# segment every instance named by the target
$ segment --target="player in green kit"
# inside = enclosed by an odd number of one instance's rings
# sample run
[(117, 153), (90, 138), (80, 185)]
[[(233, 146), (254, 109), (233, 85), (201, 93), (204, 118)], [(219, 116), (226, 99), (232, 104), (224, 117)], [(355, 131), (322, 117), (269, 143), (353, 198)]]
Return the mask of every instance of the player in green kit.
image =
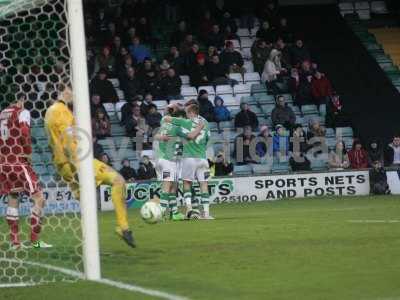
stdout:
[(186, 114), (188, 119), (168, 117), (166, 117), (164, 121), (180, 127), (184, 133), (190, 132), (197, 127), (199, 123), (204, 123), (204, 127), (196, 138), (188, 141), (184, 143), (182, 164), (182, 177), (184, 185), (184, 197), (189, 218), (192, 211), (192, 194), (191, 192), (192, 182), (196, 180), (199, 182), (201, 194), (201, 204), (203, 208), (203, 213), (200, 219), (210, 220), (215, 219), (210, 215), (209, 208), (210, 204), (209, 200), (208, 179), (210, 176), (209, 166), (206, 154), (208, 141), (210, 140), (210, 131), (208, 123), (203, 117), (199, 116), (199, 107), (197, 101), (191, 100), (186, 103), (185, 108)]
[[(156, 164), (156, 168), (159, 180), (162, 181), (162, 190), (160, 196), (160, 204), (165, 212), (169, 206), (171, 214), (170, 216), (171, 220), (176, 221), (184, 220), (185, 216), (178, 211), (176, 196), (177, 186), (181, 168), (180, 164), (183, 150), (183, 140), (192, 140), (197, 138), (204, 126), (204, 124), (200, 123), (191, 131), (184, 132), (182, 128), (164, 121), (165, 117), (161, 120), (161, 127), (154, 139), (159, 143), (154, 143), (157, 160)], [(166, 112), (166, 116), (176, 116), (179, 111), (178, 105), (168, 105)]]

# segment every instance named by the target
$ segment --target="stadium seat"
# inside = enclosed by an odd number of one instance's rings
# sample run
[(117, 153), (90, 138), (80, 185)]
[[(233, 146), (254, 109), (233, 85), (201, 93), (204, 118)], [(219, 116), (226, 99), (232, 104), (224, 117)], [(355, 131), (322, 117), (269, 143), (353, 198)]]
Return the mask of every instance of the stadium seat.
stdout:
[(276, 162), (276, 159), (274, 159), (274, 162), (272, 166), (272, 173), (285, 173), (289, 172), (289, 166), (288, 162)]
[(326, 138), (330, 138), (335, 137), (335, 130), (332, 128), (326, 128), (326, 135), (325, 133)]
[(319, 108), (320, 112), (321, 115), (325, 117), (326, 115), (326, 104), (321, 104)]
[(342, 139), (346, 146), (346, 149), (351, 149), (354, 141), (353, 137), (345, 137)]
[(336, 129), (336, 136), (339, 137), (353, 137), (353, 129), (350, 127), (339, 127), (337, 128)]
[(275, 105), (275, 99), (273, 95), (269, 95), (265, 93), (258, 93), (260, 94), (255, 94), (254, 96), (256, 100), (259, 105), (267, 104), (271, 104)]
[(246, 72), (254, 72), (254, 66), (252, 62), (253, 61), (245, 61), (243, 66), (246, 70)]
[(118, 113), (120, 113), (122, 108), (127, 102), (123, 101), (120, 101), (116, 103), (115, 106), (115, 111)]
[(265, 114), (258, 106), (254, 105), (251, 105), (249, 106), (251, 111), (253, 112), (258, 116), (265, 116)]
[(154, 154), (153, 150), (142, 150), (140, 154), (140, 157), (148, 156), (150, 159), (150, 160), (154, 159)]
[(255, 72), (246, 72), (248, 73), (244, 73), (244, 82), (247, 83), (260, 83), (261, 78), (260, 77), (259, 73)]
[(318, 111), (316, 105), (310, 104), (312, 105), (303, 105), (302, 107), (302, 111), (304, 115), (318, 114)]
[(241, 40), (241, 47), (242, 49), (247, 48), (251, 48), (253, 44), (253, 40), (250, 38), (244, 38), (242, 39)]
[(233, 96), (230, 94), (225, 94), (221, 95), (218, 95), (223, 99), (225, 106), (230, 106), (237, 107), (241, 104), (240, 103), (237, 97)]
[(229, 78), (235, 80), (240, 84), (244, 83), (243, 82), (243, 78), (241, 73), (230, 73), (229, 76)]
[(112, 84), (114, 88), (119, 88), (120, 84), (118, 79), (116, 78), (110, 78), (109, 80)]
[(257, 105), (257, 101), (255, 97), (251, 96), (240, 96), (240, 103), (246, 103), (250, 105)]
[(189, 87), (190, 85), (190, 79), (188, 75), (180, 75), (180, 78), (182, 82), (182, 86), (185, 87)]
[(209, 129), (212, 131), (217, 131), (218, 129), (218, 124), (215, 122), (211, 122), (207, 123), (209, 124)]
[(371, 4), (371, 12), (375, 14), (387, 14), (388, 12), (385, 1), (372, 1)]
[(284, 98), (286, 102), (286, 103), (293, 104), (293, 98), (291, 94), (287, 93), (281, 95), (284, 97)]
[(337, 141), (335, 137), (327, 137), (325, 140), (325, 142), (328, 148), (330, 149), (334, 149), (336, 145)]
[(237, 34), (240, 38), (249, 37), (251, 34), (248, 29), (244, 28), (239, 28), (237, 32)]
[(118, 89), (116, 89), (116, 91), (118, 98), (120, 101), (125, 99), (124, 92), (122, 90)]
[(251, 94), (251, 85), (249, 84), (238, 84), (233, 86), (233, 91), (235, 96), (241, 96), (239, 97), (246, 96), (250, 96)]
[(272, 111), (275, 107), (275, 105), (271, 104), (263, 104), (261, 107), (261, 108), (265, 115), (269, 116), (271, 115)]
[(109, 114), (114, 114), (115, 112), (115, 104), (113, 103), (103, 103), (103, 105), (105, 108), (108, 114), (111, 115)]
[(254, 84), (254, 82), (251, 86), (251, 95), (253, 95), (261, 93), (267, 94), (267, 90), (265, 84)]
[(222, 121), (224, 122), (220, 122), (220, 128), (221, 130), (226, 129), (232, 129), (234, 128), (234, 124), (233, 121)]
[(234, 173), (239, 176), (244, 176), (253, 174), (252, 173), (252, 169), (251, 165), (235, 165), (234, 168)]
[[(244, 60), (251, 60), (252, 56), (251, 52), (251, 48), (244, 48), (243, 50), (242, 48), (241, 54), (242, 52), (242, 56)], [(253, 72), (253, 68), (252, 70), (249, 72)], [(247, 72), (247, 69), (246, 70)]]
[(200, 86), (198, 89), (199, 93), (201, 89), (202, 90), (206, 90), (209, 96), (214, 96), (215, 94), (215, 90), (213, 86)]
[(158, 110), (164, 110), (168, 104), (166, 100), (154, 100), (153, 102), (157, 107)]
[(112, 125), (114, 126), (111, 126), (111, 134), (114, 136), (118, 136), (119, 134), (119, 136), (127, 134), (126, 133), (126, 132), (125, 128), (122, 127), (116, 124)]
[(197, 97), (198, 93), (195, 87), (190, 87), (182, 86), (181, 88), (181, 92), (182, 96), (187, 97)]
[(231, 86), (229, 85), (217, 85), (216, 88), (216, 95), (220, 95), (218, 96), (225, 95), (233, 95), (233, 90)]
[(271, 173), (271, 169), (272, 169), (271, 165), (267, 164), (251, 164), (253, 172), (256, 175), (262, 175)]
[(323, 171), (327, 169), (327, 163), (328, 165), (327, 158), (327, 154), (323, 154), (321, 155), (316, 156), (318, 157), (311, 156), (313, 155), (308, 156), (308, 158), (310, 161), (311, 165), (311, 169), (314, 171)]

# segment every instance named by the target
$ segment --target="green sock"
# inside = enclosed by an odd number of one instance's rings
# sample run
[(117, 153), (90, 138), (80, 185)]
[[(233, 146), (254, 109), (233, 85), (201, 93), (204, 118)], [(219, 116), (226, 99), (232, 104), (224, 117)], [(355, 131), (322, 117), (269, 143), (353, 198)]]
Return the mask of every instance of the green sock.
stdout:
[(178, 212), (178, 208), (177, 203), (176, 194), (174, 193), (170, 193), (169, 196), (169, 205), (170, 211), (174, 214)]
[(168, 208), (169, 200), (169, 193), (163, 192), (163, 190), (160, 194), (160, 204), (164, 212)]

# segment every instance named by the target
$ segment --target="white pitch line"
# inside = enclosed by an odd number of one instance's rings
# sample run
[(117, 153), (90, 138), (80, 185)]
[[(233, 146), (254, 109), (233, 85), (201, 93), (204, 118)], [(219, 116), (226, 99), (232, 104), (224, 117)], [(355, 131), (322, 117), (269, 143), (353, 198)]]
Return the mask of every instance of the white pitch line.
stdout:
[[(102, 279), (94, 281), (95, 282), (125, 290), (141, 293), (147, 295), (169, 300), (189, 300), (189, 298), (184, 297), (160, 291), (141, 287), (139, 286), (116, 281), (106, 278), (102, 278)], [(86, 278), (83, 273), (68, 269), (51, 265), (34, 262), (15, 259), (8, 259), (0, 258), (0, 262), (4, 262), (24, 264), (38, 267), (57, 272), (76, 278), (83, 280)], [(0, 288), (13, 287), (26, 287), (36, 285), (35, 283), (31, 282), (25, 282), (27, 283), (5, 284), (0, 284)]]
[(366, 219), (368, 220), (347, 220), (347, 222), (352, 223), (391, 223), (389, 224), (394, 223), (400, 223), (400, 220), (370, 220)]

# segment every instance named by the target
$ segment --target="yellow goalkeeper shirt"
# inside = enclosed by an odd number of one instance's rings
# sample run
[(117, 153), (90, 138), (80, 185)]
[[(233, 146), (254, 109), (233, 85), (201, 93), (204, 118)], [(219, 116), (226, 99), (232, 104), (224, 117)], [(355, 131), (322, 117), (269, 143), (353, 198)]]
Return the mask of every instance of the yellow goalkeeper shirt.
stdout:
[(55, 164), (63, 164), (68, 162), (75, 165), (77, 161), (77, 143), (75, 131), (75, 122), (74, 117), (71, 111), (63, 101), (59, 100), (49, 107), (45, 116), (45, 127), (48, 137), (50, 147), (53, 153), (53, 160)]

